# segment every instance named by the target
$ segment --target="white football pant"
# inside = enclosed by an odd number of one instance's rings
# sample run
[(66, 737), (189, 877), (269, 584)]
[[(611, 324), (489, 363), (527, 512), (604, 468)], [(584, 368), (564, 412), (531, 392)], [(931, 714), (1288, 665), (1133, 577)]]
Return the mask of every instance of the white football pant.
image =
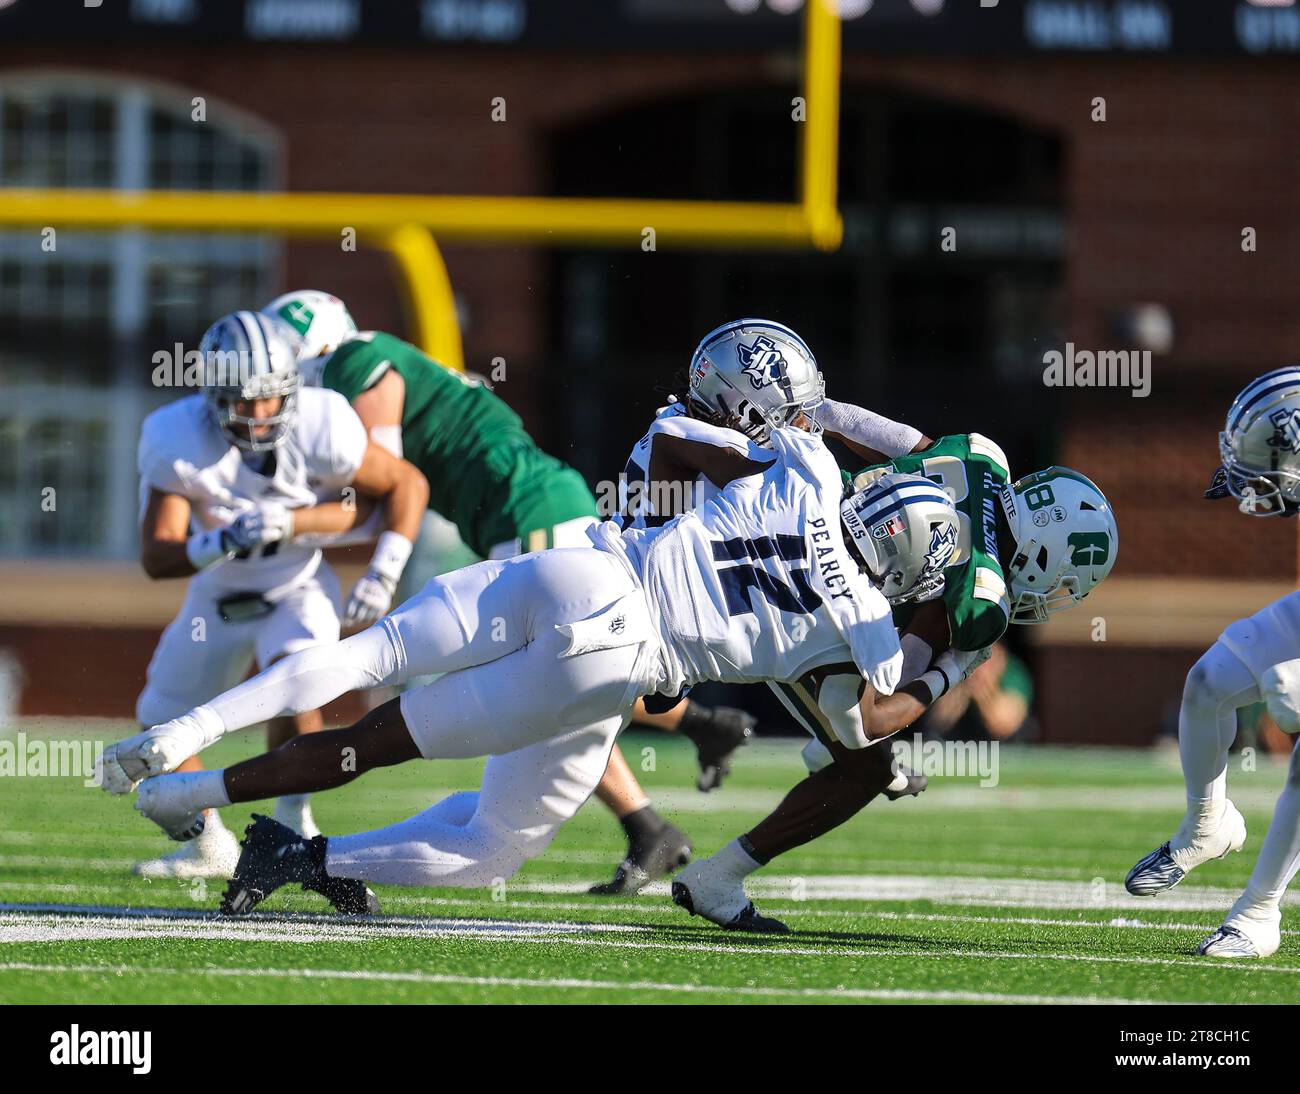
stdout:
[(592, 547), (552, 550), (505, 561), (488, 561), (433, 579), (423, 591), (375, 626), (336, 645), (314, 648), (284, 662), (208, 704), (227, 727), (248, 725), (278, 715), (316, 707), (349, 690), (399, 684), (414, 676), (443, 673), (434, 683), (406, 692), (398, 699), (403, 718), (420, 753), (427, 759), (489, 756), (480, 792), (455, 795), (411, 819), (370, 833), (329, 839), (327, 865), (331, 874), (390, 884), (478, 886), (511, 876), (525, 860), (542, 853), (562, 823), (575, 813), (602, 777), (613, 744), (639, 696), (655, 689), (661, 666), (641, 588), (621, 561)]
[(235, 623), (223, 622), (216, 605), (217, 597), (229, 594), (227, 590), (209, 591), (202, 582), (191, 581), (181, 610), (164, 631), (148, 667), (146, 686), (137, 701), (136, 716), (141, 725), (154, 726), (178, 717), (241, 682), (255, 659), (260, 670), (278, 658), (314, 646), (336, 643), (339, 637), (339, 585), (331, 569), (322, 562), (314, 575), (276, 600), (274, 611), (259, 619)]
[[(1271, 604), (1249, 618), (1232, 623), (1189, 673), (1180, 710), (1179, 741), (1189, 805), (1225, 799), (1228, 753), (1237, 732), (1236, 710), (1264, 700), (1281, 728), (1294, 731), (1292, 712), (1300, 700), (1300, 674), (1296, 672), (1300, 651), (1300, 593), (1293, 593)], [(1292, 752), (1288, 776), (1248, 886), (1225, 920), (1230, 925), (1243, 918), (1276, 921), (1283, 893), (1300, 866), (1300, 753)]]

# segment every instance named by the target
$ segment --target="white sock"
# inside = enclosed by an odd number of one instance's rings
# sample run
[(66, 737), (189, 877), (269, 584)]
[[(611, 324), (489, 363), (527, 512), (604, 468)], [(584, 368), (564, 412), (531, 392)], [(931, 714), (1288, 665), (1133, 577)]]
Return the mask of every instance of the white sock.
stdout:
[(197, 839), (219, 834), (229, 834), (227, 829), (222, 820), (220, 814), (216, 808), (205, 809), (206, 819), (203, 831)]
[(491, 885), (498, 879), (510, 879), (528, 856), (520, 844), (510, 840), (510, 831), (476, 817), (479, 792), (463, 792), (452, 795), (414, 817), (374, 831), (329, 838), (326, 845), (326, 871), (332, 876), (400, 886), (433, 887), (443, 886), (472, 887)]
[(908, 777), (895, 766), (892, 780), (885, 789), (895, 792), (900, 792), (906, 789), (908, 785)]
[[(223, 770), (204, 770), (196, 772), (175, 773), (157, 777), (162, 781), (159, 789), (166, 793), (168, 799), (179, 808), (196, 812), (228, 806), (231, 802), (225, 787)], [(215, 814), (210, 814), (206, 823), (210, 825)]]
[(1280, 913), (1281, 898), (1300, 865), (1300, 752), (1293, 752), (1287, 782), (1280, 796), (1256, 864), (1246, 889), (1229, 914), (1228, 920), (1238, 917), (1276, 921)]
[(1202, 657), (1189, 675), (1179, 715), (1179, 745), (1189, 809), (1182, 829), (1187, 839), (1194, 838), (1198, 830), (1212, 831), (1217, 824), (1226, 798), (1227, 755), (1236, 735), (1236, 709), (1259, 699), (1258, 685), (1247, 667), (1224, 645), (1216, 643)]
[(282, 813), (286, 815), (298, 815), (307, 808), (311, 796), (310, 793), (282, 795), (277, 799), (275, 810), (277, 816)]
[(741, 884), (747, 876), (760, 868), (762, 864), (756, 861), (741, 845), (738, 838), (729, 843), (709, 858), (708, 863), (714, 872)]

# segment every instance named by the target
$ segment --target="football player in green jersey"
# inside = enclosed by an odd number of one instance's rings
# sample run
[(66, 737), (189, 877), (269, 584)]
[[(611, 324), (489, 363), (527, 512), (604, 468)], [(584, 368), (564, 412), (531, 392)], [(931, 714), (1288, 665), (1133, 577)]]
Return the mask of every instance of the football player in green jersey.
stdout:
[[(1118, 546), (1118, 532), (1106, 497), (1083, 474), (1055, 466), (1011, 482), (1006, 459), (998, 445), (975, 433), (933, 439), (864, 410), (827, 399), (820, 416), (825, 431), (874, 464), (854, 478), (854, 489), (892, 470), (924, 475), (941, 484), (954, 502), (960, 517), (959, 543), (947, 567), (942, 591), (927, 602), (896, 605), (895, 616), (905, 657), (902, 690), (928, 706), (970, 674), (1010, 623), (1036, 624), (1084, 599), (1112, 570)], [(862, 749), (842, 740), (819, 704), (820, 697), (860, 681), (823, 669), (799, 681), (772, 684), (785, 706), (814, 738), (803, 752), (811, 775), (796, 786), (767, 818), (709, 858), (691, 864), (679, 873), (672, 886), (674, 902), (728, 929), (785, 932), (785, 924), (758, 913), (744, 890), (744, 878), (782, 853), (805, 844), (847, 821), (884, 790), (890, 771), (874, 741)], [(886, 540), (892, 533), (887, 515), (872, 521), (872, 535)]]
[[(596, 500), (579, 472), (538, 448), (514, 411), (481, 380), (441, 365), (410, 344), (383, 332), (360, 332), (342, 301), (324, 291), (300, 290), (280, 296), (261, 310), (287, 324), (300, 336), (299, 365), (306, 383), (329, 387), (345, 395), (376, 442), (418, 467), (429, 481), (429, 508), (454, 524), (465, 544), (481, 558), (499, 559), (553, 547), (590, 546), (586, 530), (599, 520)], [(616, 746), (596, 796), (614, 812), (629, 839), (629, 851), (613, 882), (596, 888), (605, 893), (633, 892), (689, 860), (693, 848), (685, 834), (658, 815)], [(651, 715), (639, 701), (633, 720), (686, 735), (697, 747), (701, 773), (697, 786), (703, 791), (715, 788), (728, 771), (731, 753), (750, 736), (755, 719), (744, 711), (686, 701)]]

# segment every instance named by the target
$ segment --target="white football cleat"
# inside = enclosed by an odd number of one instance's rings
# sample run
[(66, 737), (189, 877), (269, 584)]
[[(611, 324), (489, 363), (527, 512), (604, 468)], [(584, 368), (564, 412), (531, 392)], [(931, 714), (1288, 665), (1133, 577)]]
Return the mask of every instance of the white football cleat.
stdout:
[(1191, 870), (1205, 863), (1242, 849), (1247, 833), (1244, 818), (1230, 800), (1225, 801), (1216, 826), (1209, 832), (1196, 830), (1195, 822), (1187, 817), (1174, 837), (1138, 862), (1129, 872), (1125, 884), (1130, 894), (1137, 896), (1153, 896), (1172, 888), (1182, 881)]
[(309, 794), (280, 796), (276, 801), (273, 819), (290, 828), (306, 839), (311, 839), (321, 834), (312, 814)]
[(722, 877), (710, 868), (710, 860), (706, 859), (688, 865), (677, 874), (671, 885), (672, 900), (693, 915), (698, 915), (726, 929), (759, 933), (789, 933), (789, 928), (781, 921), (760, 915), (747, 895), (742, 884), (732, 879)]
[(177, 803), (172, 792), (176, 780), (161, 776), (145, 780), (140, 786), (134, 808), (144, 816), (160, 826), (168, 837), (177, 841), (188, 841), (198, 837), (204, 832), (206, 815), (202, 810), (196, 811), (191, 806)]
[(212, 810), (201, 833), (171, 854), (135, 864), (132, 872), (138, 876), (151, 879), (229, 878), (233, 876), (239, 857), (239, 845), (233, 834), (224, 826), (216, 812)]
[(1276, 923), (1241, 917), (1232, 918), (1212, 932), (1197, 948), (1197, 955), (1227, 958), (1265, 958), (1275, 953), (1280, 945), (1280, 914)]

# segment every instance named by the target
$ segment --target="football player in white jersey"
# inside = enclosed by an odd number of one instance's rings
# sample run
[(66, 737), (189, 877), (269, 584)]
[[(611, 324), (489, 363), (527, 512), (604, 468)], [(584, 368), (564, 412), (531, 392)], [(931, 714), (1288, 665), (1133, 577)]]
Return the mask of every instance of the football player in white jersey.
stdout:
[[(804, 339), (786, 325), (768, 319), (746, 318), (722, 324), (704, 336), (696, 349), (683, 379), (687, 396), (662, 408), (631, 452), (619, 480), (620, 525), (625, 528), (657, 527), (716, 494), (718, 489), (698, 467), (674, 464), (664, 455), (655, 475), (651, 469), (659, 437), (681, 438), (743, 454), (754, 444), (766, 446), (772, 428), (788, 423), (812, 430), (821, 429), (820, 414), (831, 408), (850, 421), (869, 420), (889, 439), (901, 433), (907, 451), (920, 434), (850, 405), (825, 399), (825, 384), (813, 353)], [(659, 840), (639, 840), (629, 831), (629, 847), (612, 880), (589, 889), (595, 895), (634, 893), (681, 863), (670, 836), (685, 837), (670, 825), (661, 825)], [(655, 810), (617, 745), (595, 794), (626, 825)], [(890, 768), (884, 793), (892, 799), (922, 791), (925, 778)], [(689, 708), (689, 699), (648, 697), (645, 705), (652, 714), (678, 715)], [(869, 756), (872, 767), (890, 758), (880, 749)]]
[[(1242, 848), (1247, 833), (1243, 817), (1226, 795), (1228, 753), (1237, 732), (1237, 710), (1263, 700), (1278, 727), (1291, 734), (1300, 733), (1300, 594), (1289, 594), (1248, 618), (1232, 623), (1188, 673), (1179, 714), (1179, 745), (1188, 803), (1184, 819), (1173, 837), (1136, 863), (1126, 878), (1126, 888), (1136, 896), (1153, 896), (1176, 886), (1193, 868)], [(1252, 517), (1295, 517), (1300, 506), (1300, 366), (1268, 372), (1246, 387), (1232, 403), (1220, 441), (1221, 466), (1206, 496), (1210, 498), (1236, 497), (1241, 512)], [(1287, 778), (1249, 883), (1220, 926), (1198, 945), (1198, 955), (1243, 958), (1271, 956), (1280, 946), (1281, 899), (1300, 865), (1300, 750), (1293, 750)]]
[[(911, 596), (901, 609), (900, 641), (905, 654), (903, 682), (919, 681), (931, 702), (975, 668), (1010, 623), (1036, 623), (1086, 597), (1113, 567), (1118, 537), (1108, 502), (1089, 480), (1067, 469), (1053, 468), (1008, 484), (1005, 457), (986, 437), (951, 437), (935, 442), (914, 429), (853, 405), (821, 398), (819, 378), (817, 395), (798, 419), (838, 439), (863, 458), (886, 465), (856, 481), (884, 474), (888, 459), (950, 485), (936, 473), (956, 463), (965, 468), (954, 495), (968, 536), (982, 525), (985, 539), (973, 553), (968, 542), (952, 556), (961, 578), (943, 591), (943, 599)], [(882, 793), (891, 800), (924, 789), (925, 780), (894, 764), (890, 748), (854, 749), (817, 709), (821, 691), (852, 686), (853, 678), (822, 670), (799, 682), (768, 683), (812, 738), (803, 754), (811, 772), (766, 819), (709, 859), (686, 867), (672, 888), (676, 901), (727, 929), (784, 931), (783, 923), (757, 914), (743, 887), (744, 878), (778, 856), (842, 824)], [(735, 451), (764, 436), (764, 417), (786, 404), (761, 371), (750, 368), (757, 352), (778, 349), (787, 360), (811, 359), (811, 352), (792, 330), (770, 321), (749, 319), (723, 325), (702, 341), (688, 378), (690, 398), (662, 409), (628, 460), (625, 524), (660, 523), (676, 511), (716, 492), (692, 457), (706, 446)], [(684, 460), (659, 460), (680, 436), (693, 440)], [(1106, 550), (1075, 559), (1070, 544), (1105, 541)], [(876, 531), (889, 522), (868, 509), (863, 520)], [(1005, 568), (1010, 586), (995, 595)], [(943, 455), (907, 457), (932, 450)], [(989, 570), (981, 579), (977, 559)], [(965, 463), (951, 453), (966, 451)]]
[[(362, 337), (342, 300), (319, 290), (298, 290), (280, 296), (261, 310), (288, 323), (298, 335), (299, 365), (306, 381), (343, 391), (369, 430), (372, 439), (419, 466), (431, 484), (430, 505), (446, 512), (427, 515), (424, 536), (445, 536), (449, 530), (480, 557), (505, 558), (545, 546), (586, 546), (588, 528), (598, 522), (596, 501), (578, 474), (525, 442), (521, 422), (481, 384), (448, 383), (449, 372), (414, 349), (385, 335)], [(616, 747), (596, 796), (613, 811), (627, 838), (627, 851), (612, 880), (591, 888), (594, 894), (633, 892), (688, 861), (693, 849), (689, 837), (657, 812)], [(639, 702), (633, 722), (683, 734), (695, 744), (700, 771), (696, 786), (704, 793), (718, 787), (729, 770), (731, 754), (750, 737), (756, 719), (743, 710), (694, 702), (665, 700), (651, 713)], [(809, 359), (788, 357), (761, 363), (769, 393), (781, 391), (771, 375), (792, 370)], [(434, 572), (423, 573), (419, 556), (404, 578), (412, 595)], [(817, 378), (815, 366), (805, 364), (792, 389)], [(486, 540), (484, 529), (496, 529)]]
[[(820, 439), (796, 428), (774, 430), (771, 453), (756, 446), (744, 455), (706, 447), (701, 453), (713, 484), (730, 484), (714, 498), (662, 528), (621, 531), (610, 521), (594, 529), (591, 548), (561, 548), (469, 567), (441, 577), (376, 626), (341, 643), (297, 652), (208, 704), (104, 751), (104, 789), (121, 794), (139, 786), (137, 808), (177, 838), (201, 832), (206, 808), (341, 785), (367, 770), (415, 759), (491, 755), (505, 761), (478, 793), (457, 794), (408, 820), (372, 833), (307, 840), (267, 817), (252, 824), (222, 910), (240, 914), (289, 881), (323, 893), (342, 911), (363, 912), (375, 906), (364, 883), (478, 886), (508, 876), (540, 852), (593, 790), (639, 695), (674, 695), (701, 679), (742, 682), (797, 678), (819, 666), (853, 664), (855, 687), (822, 690), (823, 709), (859, 748), (910, 723), (924, 708), (919, 689), (895, 693), (903, 657), (881, 585), (900, 595), (932, 587), (956, 539), (957, 513), (945, 494), (917, 475), (876, 483), (846, 502), (839, 469)], [(165, 774), (213, 741), (272, 713), (286, 717), (356, 688), (372, 688), (436, 672), (445, 676), (378, 708), (352, 728), (295, 738), (273, 752), (223, 771)], [(893, 548), (867, 532), (859, 513), (892, 493)], [(664, 450), (678, 459), (694, 442), (678, 439)]]
[[(339, 499), (344, 488), (385, 501), (385, 525), (368, 571), (353, 590), (345, 612), (350, 625), (368, 625), (387, 611), (427, 497), (427, 485), (418, 470), (368, 442), (360, 421), (342, 397), (333, 392), (301, 388), (291, 330), (266, 317), (245, 310), (221, 318), (202, 338), (205, 388), (151, 413), (143, 423), (139, 447), (142, 518), (142, 566), (151, 579), (191, 578), (183, 607), (162, 635), (137, 704), (137, 717), (146, 727), (171, 719), (239, 682), (255, 659), (261, 669), (289, 653), (339, 639), (338, 584), (316, 544), (355, 519)], [(213, 813), (200, 837), (171, 855), (136, 865), (136, 871), (147, 877), (230, 876), (238, 856), (237, 841)], [(271, 747), (322, 726), (319, 712), (311, 710), (270, 721), (267, 738)], [(300, 833), (317, 834), (305, 795), (279, 799), (275, 814)]]

